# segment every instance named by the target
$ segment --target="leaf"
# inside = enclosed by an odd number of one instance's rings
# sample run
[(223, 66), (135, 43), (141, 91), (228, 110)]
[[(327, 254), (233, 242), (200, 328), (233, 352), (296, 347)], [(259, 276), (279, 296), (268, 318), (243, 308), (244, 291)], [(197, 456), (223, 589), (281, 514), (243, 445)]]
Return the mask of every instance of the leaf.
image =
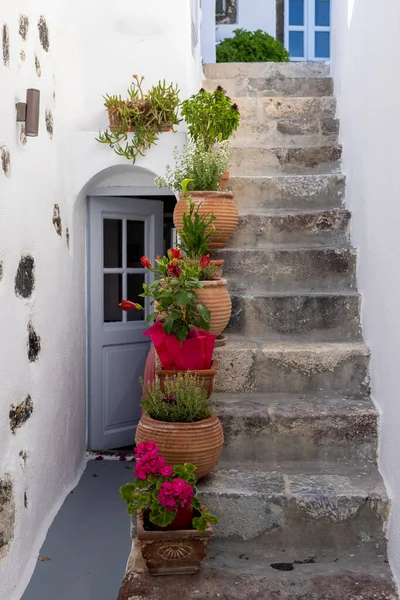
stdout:
[(184, 292), (185, 291), (181, 291), (177, 293), (175, 297), (177, 303), (182, 306), (186, 307), (187, 306), (191, 303), (191, 299), (188, 293)]
[(135, 484), (131, 483), (128, 483), (121, 487), (120, 488), (120, 494), (122, 499), (126, 502), (131, 502), (132, 500), (133, 495), (135, 492)]
[(165, 323), (164, 322), (163, 328), (166, 333), (169, 334), (171, 333), (174, 325), (175, 319), (176, 318), (172, 315), (171, 314)]
[(210, 310), (203, 305), (201, 304), (197, 304), (197, 309), (200, 316), (204, 321), (209, 322), (210, 320)]
[(44, 556), (40, 556), (38, 557), (39, 561), (43, 562), (50, 561), (51, 561), (51, 558)]
[(156, 505), (158, 506), (153, 506), (150, 512), (149, 517), (151, 522), (161, 527), (165, 527), (173, 522), (176, 516), (176, 512), (170, 512), (165, 509), (160, 505)]

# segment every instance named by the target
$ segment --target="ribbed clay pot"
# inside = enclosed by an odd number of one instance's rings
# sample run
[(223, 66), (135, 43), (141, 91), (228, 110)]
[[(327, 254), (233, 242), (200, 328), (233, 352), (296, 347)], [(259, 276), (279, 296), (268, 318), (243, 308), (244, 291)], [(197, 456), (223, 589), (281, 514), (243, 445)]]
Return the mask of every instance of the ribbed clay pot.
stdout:
[(171, 378), (181, 373), (191, 373), (199, 378), (199, 383), (207, 392), (209, 397), (210, 397), (214, 387), (214, 381), (218, 366), (218, 361), (214, 360), (211, 365), (210, 369), (181, 371), (182, 370), (171, 370), (161, 369), (157, 370), (157, 376), (160, 383), (160, 387), (163, 392), (165, 391), (164, 386), (165, 381), (167, 378)]
[[(209, 247), (211, 250), (224, 248), (228, 241), (235, 231), (238, 225), (238, 210), (233, 200), (233, 194), (229, 192), (205, 191), (188, 192), (195, 204), (200, 204), (199, 214), (208, 214), (213, 213), (217, 219), (211, 224), (217, 229), (210, 238)], [(173, 219), (175, 228), (179, 231), (183, 229), (183, 215), (185, 208), (185, 201), (182, 195), (181, 195), (175, 207)]]
[(222, 426), (220, 421), (216, 414), (207, 419), (193, 423), (173, 423), (154, 420), (147, 415), (143, 413), (138, 425), (135, 439), (137, 444), (146, 441), (155, 441), (160, 449), (160, 455), (164, 457), (168, 465), (173, 466), (186, 463), (190, 463), (196, 465), (195, 475), (200, 478), (208, 474), (217, 463), (223, 447), (224, 437)]
[(214, 334), (219, 335), (224, 331), (227, 326), (231, 316), (232, 310), (232, 304), (230, 296), (226, 288), (226, 280), (222, 278), (209, 281), (202, 281), (205, 289), (196, 289), (195, 292), (199, 299), (199, 301), (211, 311), (210, 320), (210, 327), (209, 331)]

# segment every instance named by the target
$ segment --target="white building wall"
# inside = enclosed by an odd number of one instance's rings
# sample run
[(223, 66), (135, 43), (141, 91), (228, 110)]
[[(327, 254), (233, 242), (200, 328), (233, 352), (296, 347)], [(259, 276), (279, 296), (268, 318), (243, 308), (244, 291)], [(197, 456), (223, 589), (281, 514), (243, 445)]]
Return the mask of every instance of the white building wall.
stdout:
[(388, 0), (382, 6), (374, 0), (338, 0), (333, 2), (332, 63), (336, 94), (338, 98), (338, 115), (341, 120), (341, 141), (344, 146), (343, 164), (347, 179), (347, 203), (353, 214), (353, 241), (359, 251), (358, 282), (363, 298), (362, 312), (364, 336), (372, 351), (372, 389), (373, 399), (381, 413), (380, 444), (380, 467), (393, 498), (393, 502), (388, 534), (390, 562), (398, 583), (400, 583), (400, 400), (399, 392), (400, 336), (400, 313), (399, 309), (400, 277), (399, 259), (400, 253), (400, 187), (399, 176), (400, 154), (400, 132), (399, 109), (400, 87), (398, 68), (400, 60), (400, 47), (398, 40), (400, 17), (400, 3), (396, 0)]
[(238, 28), (242, 28), (250, 31), (254, 31), (260, 29), (275, 37), (276, 33), (276, 0), (237, 0), (237, 24), (222, 24), (216, 26), (216, 40), (220, 41), (228, 37), (233, 37), (233, 31)]
[[(196, 91), (201, 81), (199, 49), (192, 56), (190, 3), (185, 0), (147, 0), (146, 4), (124, 0), (70, 0), (66, 2), (59, 0), (17, 0), (3, 3), (0, 19), (0, 37), (4, 25), (9, 31), (9, 65), (0, 54), (0, 152), (4, 160), (0, 160), (0, 259), (3, 269), (0, 290), (0, 481), (6, 473), (12, 478), (16, 517), (12, 542), (0, 554), (0, 599), (19, 600), (36, 565), (38, 553), (50, 524), (65, 497), (78, 480), (84, 467), (86, 443), (86, 421), (85, 190), (100, 185), (151, 185), (155, 174), (161, 174), (170, 160), (172, 147), (184, 143), (184, 133), (162, 135), (159, 143), (136, 168), (93, 139), (107, 123), (102, 94), (125, 93), (133, 73), (146, 75), (146, 87), (164, 78), (179, 84), (183, 98)], [(21, 141), (21, 127), (15, 123), (15, 101), (24, 99), (29, 86), (41, 90), (40, 137)], [(29, 298), (16, 297), (14, 281), (22, 255), (31, 255), (35, 263), (35, 289)], [(33, 412), (29, 419), (12, 434), (9, 419), (10, 406), (21, 402), (29, 395), (33, 400)], [(28, 325), (29, 320), (40, 337), (41, 349), (36, 362), (29, 362), (27, 353)], [(42, 14), (49, 30), (49, 49), (45, 49), (39, 38), (38, 22)], [(52, 221), (55, 203), (60, 207), (62, 235), (58, 235)], [(25, 42), (19, 32), (20, 14), (29, 17), (29, 27)], [(26, 452), (26, 461), (19, 455)]]

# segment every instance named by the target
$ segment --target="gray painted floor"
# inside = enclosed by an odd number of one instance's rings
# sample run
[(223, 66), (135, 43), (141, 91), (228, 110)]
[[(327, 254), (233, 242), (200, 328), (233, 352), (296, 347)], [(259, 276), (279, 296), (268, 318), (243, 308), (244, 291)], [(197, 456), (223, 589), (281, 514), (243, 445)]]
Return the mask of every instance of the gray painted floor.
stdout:
[(125, 569), (131, 546), (130, 531), (130, 523), (126, 505), (120, 498), (119, 487), (125, 483), (133, 480), (133, 463), (127, 462), (111, 461), (90, 461), (76, 489), (68, 496), (50, 529), (40, 553), (40, 557), (49, 557), (48, 561), (38, 561), (35, 571), (22, 600), (116, 600), (124, 575)]

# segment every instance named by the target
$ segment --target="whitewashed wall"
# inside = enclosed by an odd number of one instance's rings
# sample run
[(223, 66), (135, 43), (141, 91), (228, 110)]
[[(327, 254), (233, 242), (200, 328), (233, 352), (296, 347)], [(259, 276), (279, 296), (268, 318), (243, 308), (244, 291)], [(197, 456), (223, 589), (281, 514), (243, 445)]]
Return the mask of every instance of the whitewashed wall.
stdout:
[(344, 170), (347, 175), (347, 203), (353, 214), (353, 240), (359, 251), (358, 277), (360, 290), (363, 295), (363, 325), (365, 338), (372, 350), (372, 398), (381, 411), (380, 449), (380, 467), (393, 498), (393, 504), (389, 528), (389, 557), (396, 579), (400, 584), (400, 395), (399, 391), (400, 337), (400, 312), (399, 308), (400, 280), (399, 258), (400, 254), (400, 183), (399, 176), (400, 154), (400, 132), (399, 109), (400, 87), (398, 72), (400, 53), (398, 34), (400, 19), (400, 3), (396, 0), (389, 0), (377, 9), (376, 0), (339, 0), (333, 2), (332, 57), (336, 93), (338, 97), (338, 115), (341, 120), (341, 140), (344, 145)]
[(243, 28), (250, 31), (261, 29), (266, 32), (275, 37), (276, 33), (276, 0), (237, 0), (238, 5), (237, 20), (237, 24), (225, 24), (216, 26), (216, 36), (217, 42), (233, 35), (233, 30), (239, 28)]
[[(160, 174), (170, 160), (172, 147), (184, 143), (184, 134), (163, 134), (160, 142), (136, 168), (93, 139), (100, 128), (106, 127), (106, 116), (102, 104), (102, 93), (125, 93), (133, 73), (145, 75), (148, 86), (162, 78), (179, 83), (183, 98), (197, 90), (201, 80), (199, 50), (192, 56), (190, 6), (187, 0), (147, 0), (146, 4), (124, 0), (68, 0), (38, 0), (33, 4), (27, 0), (1, 3), (0, 26), (7, 25), (10, 39), (10, 61), (6, 65), (0, 53), (0, 154), (10, 155), (10, 170), (3, 171), (0, 159), (0, 260), (4, 269), (0, 286), (0, 480), (7, 472), (12, 479), (16, 510), (14, 537), (0, 559), (1, 599), (18, 600), (29, 580), (48, 527), (64, 499), (79, 478), (84, 467), (86, 442), (86, 383), (85, 250), (85, 190), (108, 184), (152, 185), (153, 174)], [(21, 126), (15, 123), (15, 100), (23, 100), (28, 87), (37, 87), (41, 92), (40, 137), (21, 141)], [(17, 297), (14, 290), (14, 281), (21, 255), (31, 255), (35, 262), (35, 289), (29, 299)], [(28, 395), (33, 399), (33, 412), (29, 419), (12, 435), (9, 420), (10, 405), (22, 402)], [(36, 362), (29, 362), (27, 354), (28, 326), (30, 320), (41, 339), (41, 349)], [(38, 23), (41, 15), (45, 17), (49, 33), (49, 48), (45, 50), (39, 38)], [(52, 222), (55, 203), (60, 207), (62, 235), (58, 234)], [(26, 42), (19, 33), (20, 14), (30, 18)], [(26, 465), (19, 452), (26, 452)]]

